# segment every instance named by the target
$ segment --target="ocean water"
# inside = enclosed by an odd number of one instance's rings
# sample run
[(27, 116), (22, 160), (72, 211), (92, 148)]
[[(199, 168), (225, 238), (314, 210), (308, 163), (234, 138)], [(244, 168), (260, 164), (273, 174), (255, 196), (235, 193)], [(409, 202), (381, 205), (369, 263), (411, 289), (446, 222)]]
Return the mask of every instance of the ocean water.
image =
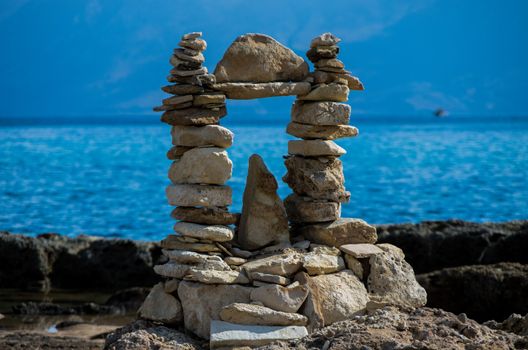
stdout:
[[(147, 240), (158, 240), (170, 233), (173, 221), (169, 216), (171, 209), (164, 198), (164, 188), (168, 184), (167, 173), (170, 163), (164, 156), (170, 145), (169, 127), (161, 124), (124, 124), (120, 125), (72, 125), (0, 126), (0, 230), (31, 234), (54, 232), (69, 235), (86, 234)], [(372, 223), (397, 223), (427, 220), (460, 219), (480, 222), (528, 219), (528, 120), (498, 121), (434, 119), (428, 122), (415, 121), (399, 122), (383, 120), (365, 120), (356, 124), (360, 129), (360, 137), (337, 141), (348, 153), (342, 158), (346, 179), (346, 187), (352, 194), (350, 203), (343, 205), (342, 216), (362, 218)], [(260, 154), (279, 182), (282, 199), (291, 192), (281, 179), (285, 172), (283, 157), (287, 151), (287, 141), (292, 138), (285, 133), (285, 125), (226, 125), (235, 132), (235, 145), (228, 151), (234, 163), (233, 177), (229, 182), (234, 191), (232, 211), (240, 211), (248, 158), (253, 153)]]

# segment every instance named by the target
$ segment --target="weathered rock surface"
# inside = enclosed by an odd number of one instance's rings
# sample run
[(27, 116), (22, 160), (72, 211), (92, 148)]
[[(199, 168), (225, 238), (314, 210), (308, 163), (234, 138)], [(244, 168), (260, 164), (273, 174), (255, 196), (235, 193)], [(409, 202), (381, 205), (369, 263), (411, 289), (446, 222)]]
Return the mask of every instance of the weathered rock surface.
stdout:
[(161, 121), (170, 125), (177, 126), (204, 126), (218, 123), (220, 119), (227, 114), (226, 108), (224, 107), (215, 110), (204, 108), (193, 107), (192, 108), (173, 110), (164, 112), (161, 117)]
[(275, 310), (291, 313), (297, 312), (308, 295), (308, 288), (301, 285), (293, 287), (286, 287), (275, 284), (269, 284), (271, 285), (262, 286), (252, 290), (250, 297), (252, 301), (261, 302), (263, 305)]
[(350, 195), (344, 188), (344, 177), (342, 164), (339, 159), (315, 158), (306, 158), (298, 156), (290, 156), (285, 161), (287, 172), (283, 179), (295, 193), (301, 196), (307, 196), (316, 199), (322, 199), (337, 202), (348, 202)]
[(314, 224), (298, 227), (295, 231), (303, 236), (313, 242), (327, 245), (337, 247), (347, 244), (364, 243), (375, 243), (377, 238), (376, 232), (376, 228), (368, 224), (364, 221), (360, 219), (342, 218), (333, 222)]
[(267, 35), (249, 33), (238, 37), (225, 52), (223, 57), (216, 67), (214, 72), (217, 82), (262, 82), (285, 81), (301, 81), (307, 77), (308, 73), (308, 65), (301, 57), (297, 56), (294, 52)]
[(204, 225), (192, 223), (185, 222), (179, 221), (174, 226), (174, 231), (179, 233), (183, 236), (191, 237), (206, 240), (216, 241), (219, 242), (223, 242), (232, 240), (234, 233), (232, 229), (226, 226), (218, 225)]
[(290, 194), (284, 201), (284, 203), (289, 220), (293, 223), (310, 223), (325, 222), (337, 220), (340, 216), (340, 204), (336, 202), (322, 201), (315, 201), (308, 197), (302, 197), (295, 194)]
[(294, 122), (290, 122), (287, 127), (286, 132), (291, 135), (300, 138), (308, 140), (313, 139), (335, 140), (340, 138), (353, 137), (358, 135), (358, 129), (355, 127), (347, 125), (319, 125), (305, 124)]
[(252, 325), (284, 326), (295, 325), (302, 326), (306, 325), (308, 320), (307, 317), (296, 313), (290, 313), (278, 311), (272, 309), (264, 306), (254, 304), (234, 303), (223, 308), (220, 313), (220, 319), (227, 322), (239, 324)]
[(490, 328), (504, 331), (517, 334), (521, 336), (528, 337), (528, 313), (523, 316), (518, 314), (511, 314), (508, 318), (501, 322), (497, 322), (493, 320), (484, 323), (484, 325)]
[(213, 321), (211, 325), (211, 336), (210, 349), (223, 348), (228, 348), (232, 349), (238, 347), (249, 346), (253, 347), (268, 344), (280, 340), (290, 340), (305, 337), (308, 333), (306, 328), (301, 326), (289, 326), (285, 327), (277, 326), (266, 326), (244, 325), (235, 324), (221, 321)]
[(207, 146), (215, 146), (223, 148), (227, 148), (231, 146), (235, 135), (227, 128), (217, 125), (207, 125), (199, 127), (187, 126), (173, 126), (171, 130), (172, 140), (173, 145), (190, 147)]
[(184, 277), (186, 281), (187, 280), (194, 281), (206, 284), (248, 284), (249, 280), (243, 271), (236, 271), (230, 270), (226, 271), (216, 270), (201, 270), (191, 269), (188, 274)]
[(250, 293), (253, 288), (236, 285), (209, 285), (186, 281), (180, 283), (178, 291), (178, 295), (183, 307), (185, 328), (191, 331), (202, 338), (209, 339), (210, 331), (210, 320), (219, 320), (221, 308), (234, 303), (250, 303)]
[[(213, 255), (202, 254), (190, 251), (182, 250), (163, 250), (163, 254), (171, 260), (181, 264), (199, 264), (224, 263), (221, 257)], [(225, 266), (229, 269), (227, 265)]]
[(286, 276), (290, 276), (296, 273), (302, 266), (301, 255), (293, 251), (289, 251), (282, 254), (274, 255), (264, 258), (260, 258), (256, 260), (250, 261), (241, 266), (250, 274), (256, 272), (275, 275)]
[(179, 160), (173, 162), (169, 170), (169, 178), (173, 183), (178, 184), (190, 183), (193, 184), (207, 184), (222, 185), (232, 176), (232, 162), (229, 158), (226, 151), (221, 148), (193, 148), (183, 154)]
[(182, 184), (168, 186), (166, 189), (166, 194), (169, 204), (175, 206), (183, 206), (187, 207), (192, 206), (217, 207), (224, 207), (232, 204), (232, 189), (228, 186), (200, 185)]
[(329, 32), (326, 32), (312, 39), (310, 46), (312, 48), (320, 46), (330, 46), (335, 45), (341, 41), (341, 39), (337, 37), (333, 34)]
[(392, 243), (405, 251), (406, 259), (413, 267), (417, 273), (422, 273), (449, 267), (479, 264), (490, 264), (502, 262), (516, 262), (528, 264), (528, 221), (514, 221), (502, 223), (474, 223), (455, 220), (447, 221), (427, 221), (416, 224), (384, 225), (379, 225), (378, 230), (381, 242)]
[(334, 274), (322, 275), (310, 277), (311, 283), (308, 287), (316, 305), (325, 326), (341, 321), (352, 318), (356, 313), (365, 309), (369, 299), (367, 291), (362, 282), (349, 270), (344, 270)]
[(162, 87), (162, 90), (167, 93), (177, 95), (195, 94), (204, 92), (204, 88), (200, 86), (188, 84), (176, 84), (174, 85), (169, 85)]
[(177, 207), (172, 211), (171, 215), (174, 219), (206, 225), (229, 225), (236, 224), (239, 220), (241, 214), (228, 212), (227, 208), (217, 207)]
[(268, 83), (221, 83), (213, 85), (213, 89), (224, 92), (229, 99), (253, 99), (279, 96), (304, 95), (310, 92), (311, 88), (311, 84), (308, 82), (272, 82)]
[(291, 116), (291, 120), (298, 123), (315, 125), (320, 126), (333, 126), (349, 124), (351, 111), (351, 107), (349, 105), (335, 102), (313, 102), (297, 101), (292, 105)]
[(288, 143), (288, 153), (294, 155), (298, 155), (307, 157), (330, 156), (335, 156), (337, 157), (346, 154), (346, 150), (336, 144), (332, 141), (328, 140), (289, 140)]
[(183, 242), (177, 238), (180, 236), (170, 235), (164, 239), (160, 242), (160, 246), (166, 249), (189, 250), (195, 252), (207, 253), (214, 252), (219, 252), (223, 251), (216, 245), (211, 243), (205, 243)]
[(180, 302), (173, 296), (165, 292), (163, 283), (158, 283), (153, 288), (138, 311), (139, 317), (155, 321), (171, 324), (181, 322), (183, 318), (182, 308)]
[(303, 267), (309, 275), (317, 275), (334, 273), (345, 269), (345, 264), (343, 258), (339, 256), (326, 254), (316, 253), (312, 253), (304, 254), (303, 259)]
[(247, 179), (243, 197), (243, 202), (242, 213), (238, 230), (238, 241), (242, 248), (251, 250), (260, 248), (272, 243), (282, 243), (289, 242), (289, 229), (287, 216), (283, 203), (277, 193), (278, 185), (272, 173), (268, 170), (260, 156), (256, 155), (252, 155), (249, 160), (249, 166)]
[(258, 272), (255, 272), (251, 273), (251, 279), (254, 280), (268, 283), (272, 283), (281, 285), (285, 286), (291, 283), (291, 280), (285, 277), (279, 275), (267, 274)]
[(329, 84), (321, 84), (307, 94), (303, 96), (298, 96), (298, 100), (305, 101), (324, 101), (345, 102), (348, 100), (349, 88), (345, 85), (333, 83)]
[(339, 249), (346, 254), (350, 255), (357, 259), (364, 258), (369, 258), (374, 255), (383, 253), (382, 249), (372, 244), (361, 243), (359, 244), (348, 244), (340, 246)]
[(192, 147), (182, 146), (173, 146), (167, 151), (166, 155), (169, 160), (177, 160), (181, 158), (183, 154), (191, 149), (192, 149)]
[(417, 276), (418, 281), (427, 291), (428, 305), (441, 308), (457, 313), (463, 312), (472, 318), (481, 321), (493, 319), (501, 321), (513, 313), (525, 314), (528, 312), (528, 265), (516, 263), (500, 263), (491, 265), (479, 265), (448, 268)]
[(416, 307), (420, 307), (425, 305), (427, 301), (427, 295), (425, 290), (416, 280), (412, 267), (400, 256), (391, 252), (384, 252), (380, 254), (374, 254), (369, 258), (370, 272), (367, 279), (367, 288), (373, 299), (378, 302), (394, 305), (398, 305)]

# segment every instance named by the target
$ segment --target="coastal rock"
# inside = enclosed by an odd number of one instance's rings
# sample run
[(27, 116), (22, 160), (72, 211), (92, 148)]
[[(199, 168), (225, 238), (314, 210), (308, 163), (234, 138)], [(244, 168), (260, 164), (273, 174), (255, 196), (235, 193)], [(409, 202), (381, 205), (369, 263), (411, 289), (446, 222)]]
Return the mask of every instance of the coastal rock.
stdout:
[(292, 51), (281, 44), (274, 39), (267, 35), (250, 33), (238, 37), (229, 47), (221, 60), (217, 65), (214, 74), (218, 82), (254, 82), (293, 81), (302, 81), (308, 74), (308, 66), (306, 62)]
[(334, 45), (326, 45), (322, 46), (316, 46), (309, 49), (306, 53), (307, 58), (312, 62), (316, 62), (322, 59), (333, 58), (337, 57), (337, 56), (339, 52), (339, 47)]
[(304, 286), (300, 285), (293, 287), (286, 287), (275, 284), (269, 284), (271, 285), (262, 286), (252, 290), (250, 297), (252, 301), (261, 303), (265, 306), (275, 310), (289, 313), (293, 313), (297, 312), (308, 295), (308, 288)]
[(288, 173), (282, 178), (297, 195), (310, 197), (314, 199), (327, 200), (335, 202), (347, 202), (351, 194), (344, 189), (344, 177), (342, 164), (339, 159), (315, 158), (306, 158), (298, 156), (291, 156), (284, 160)]
[(318, 61), (314, 64), (315, 68), (321, 69), (322, 68), (327, 68), (344, 69), (344, 63), (340, 60), (336, 58), (329, 58), (325, 59), (322, 59)]
[(501, 321), (513, 313), (528, 314), (528, 265), (516, 263), (499, 263), (490, 265), (477, 265), (446, 268), (417, 276), (419, 283), (426, 289), (428, 305), (441, 308), (456, 313), (464, 312), (470, 317), (482, 322), (492, 319)]
[(183, 154), (179, 160), (173, 162), (169, 171), (169, 179), (175, 184), (189, 183), (192, 184), (209, 184), (222, 185), (232, 176), (232, 162), (229, 158), (227, 152), (221, 148), (193, 148)]
[(226, 96), (223, 94), (217, 94), (219, 93), (214, 94), (208, 93), (210, 94), (195, 95), (193, 101), (193, 105), (197, 106), (201, 106), (215, 104), (221, 105), (226, 103)]
[(234, 303), (223, 308), (220, 313), (220, 319), (223, 321), (240, 324), (251, 325), (285, 326), (294, 325), (302, 326), (306, 325), (308, 320), (307, 317), (296, 313), (288, 313), (274, 310), (264, 306), (254, 304)]
[(342, 73), (328, 72), (317, 69), (313, 72), (314, 83), (319, 84), (338, 83), (347, 85), (350, 90), (356, 90), (360, 91), (364, 90), (363, 84), (358, 78), (347, 73)]
[(333, 221), (338, 219), (340, 215), (340, 204), (335, 202), (321, 201), (315, 201), (308, 197), (302, 197), (295, 194), (290, 194), (284, 201), (284, 203), (289, 221), (293, 223), (312, 223)]
[(312, 90), (307, 94), (302, 96), (298, 96), (298, 100), (305, 101), (324, 101), (345, 102), (348, 100), (349, 88), (345, 85), (332, 83), (330, 84), (321, 84)]
[(320, 46), (331, 46), (335, 45), (341, 41), (342, 40), (334, 35), (334, 34), (328, 32), (320, 35), (312, 39), (310, 46), (312, 48)]
[(341, 252), (338, 248), (330, 246), (319, 244), (311, 243), (310, 246), (310, 252), (316, 254), (323, 254), (327, 255), (340, 256)]
[(242, 213), (238, 229), (238, 242), (242, 248), (251, 250), (260, 248), (271, 243), (280, 243), (289, 242), (289, 229), (287, 216), (283, 203), (277, 193), (278, 185), (272, 173), (268, 170), (260, 156), (256, 155), (252, 155), (249, 160), (249, 166), (247, 179), (243, 197), (243, 202)]
[(367, 287), (374, 300), (386, 304), (417, 307), (425, 306), (427, 300), (427, 295), (425, 290), (416, 280), (412, 267), (398, 255), (391, 252), (384, 252), (370, 256), (369, 262), (370, 268), (370, 272), (367, 279)]
[(209, 240), (219, 242), (223, 242), (232, 240), (234, 233), (232, 229), (226, 226), (218, 225), (203, 225), (192, 223), (185, 222), (179, 221), (174, 226), (174, 231), (184, 236), (196, 238), (204, 240)]
[(192, 149), (192, 147), (180, 146), (174, 146), (170, 148), (166, 155), (169, 160), (179, 160), (183, 154), (191, 149)]
[(228, 186), (200, 185), (182, 184), (167, 186), (166, 191), (166, 196), (170, 205), (175, 206), (183, 206), (187, 207), (192, 206), (217, 207), (225, 207), (232, 204), (232, 189)]
[[(372, 244), (361, 243), (359, 244), (346, 244), (339, 247), (340, 250), (344, 253), (352, 256), (357, 259), (364, 258), (369, 258), (374, 255), (381, 254), (385, 251)], [(403, 259), (402, 255), (397, 257)]]
[(308, 140), (315, 139), (332, 140), (349, 137), (353, 137), (358, 135), (358, 129), (355, 127), (347, 125), (328, 125), (330, 126), (319, 125), (303, 124), (295, 122), (290, 122), (287, 127), (286, 132), (291, 135), (300, 138)]
[(177, 207), (171, 212), (171, 217), (177, 220), (207, 225), (229, 225), (236, 224), (239, 220), (241, 214), (228, 212), (227, 208), (219, 207)]
[(179, 237), (174, 235), (170, 235), (164, 239), (160, 242), (160, 246), (165, 249), (189, 250), (189, 251), (205, 253), (214, 253), (223, 251), (216, 245), (209, 243), (201, 243), (183, 242), (177, 239)]
[(190, 62), (201, 64), (205, 61), (205, 58), (202, 53), (199, 53), (195, 55), (190, 55), (184, 52), (186, 51), (186, 50), (182, 48), (177, 48), (173, 50), (174, 56), (176, 56), (178, 59)]
[(310, 278), (312, 282), (308, 286), (316, 304), (317, 308), (320, 312), (325, 326), (341, 321), (352, 318), (357, 313), (364, 310), (369, 300), (368, 294), (366, 289), (362, 282), (349, 270), (343, 270), (343, 271), (333, 274), (315, 276)]
[(376, 228), (368, 224), (364, 221), (360, 219), (344, 218), (328, 223), (322, 223), (303, 226), (296, 229), (297, 233), (302, 235), (313, 242), (330, 246), (339, 247), (346, 244), (367, 243), (375, 243), (377, 238)]
[(209, 339), (211, 320), (216, 320), (220, 319), (220, 311), (226, 306), (235, 303), (250, 303), (250, 293), (253, 288), (236, 285), (210, 285), (186, 281), (182, 281), (178, 289), (178, 296), (183, 307), (184, 321), (185, 328), (189, 330), (202, 338)]
[[(171, 260), (181, 264), (198, 264), (219, 263), (223, 263), (222, 258), (218, 256), (202, 254), (190, 251), (180, 250), (163, 250), (163, 254)], [(230, 268), (226, 265), (227, 269)]]
[(344, 254), (344, 259), (346, 267), (350, 270), (362, 281), (364, 281), (365, 276), (365, 272), (366, 272), (361, 261), (350, 255), (346, 254)]
[(339, 256), (326, 254), (314, 253), (308, 253), (303, 256), (303, 266), (309, 275), (318, 275), (334, 273), (345, 269), (345, 264), (343, 258)]
[(226, 349), (241, 349), (248, 346), (252, 347), (261, 346), (277, 341), (284, 340), (286, 341), (304, 337), (308, 335), (306, 328), (302, 326), (268, 326), (246, 325), (235, 324), (216, 320), (211, 322), (211, 335), (210, 348), (213, 349), (221, 348)]
[(349, 124), (350, 120), (351, 108), (349, 105), (335, 102), (313, 102), (297, 101), (292, 105), (291, 116), (291, 120), (298, 123), (315, 125), (320, 126), (334, 126), (338, 125)]
[(164, 322), (162, 323), (172, 324), (181, 322), (183, 319), (182, 307), (179, 301), (173, 296), (165, 292), (163, 285), (163, 283), (157, 283), (151, 290), (151, 291), (138, 311), (138, 316), (142, 318), (158, 322)]
[(335, 156), (337, 157), (346, 154), (346, 150), (336, 144), (332, 141), (324, 140), (289, 140), (288, 143), (288, 153), (294, 155), (298, 155), (307, 157), (330, 156)]
[(291, 283), (291, 280), (285, 277), (279, 275), (275, 275), (257, 272), (254, 272), (250, 275), (252, 280), (254, 280), (269, 283), (277, 284), (285, 286)]
[(180, 282), (180, 280), (176, 279), (168, 279), (163, 283), (164, 289), (165, 292), (171, 294), (178, 291), (177, 290)]
[(320, 309), (319, 298), (317, 284), (314, 279), (309, 276), (306, 272), (300, 272), (295, 275), (295, 283), (304, 286), (308, 289), (308, 294), (298, 313), (302, 314), (308, 317), (309, 322), (307, 327), (310, 332), (323, 327), (324, 322), (322, 313)]
[(192, 108), (173, 110), (164, 112), (161, 117), (161, 121), (170, 125), (177, 126), (201, 126), (219, 123), (220, 118), (224, 117), (227, 113), (225, 106), (216, 110), (194, 107)]
[(294, 251), (287, 251), (285, 253), (262, 258), (248, 262), (241, 266), (250, 274), (256, 272), (275, 275), (286, 276), (290, 276), (296, 273), (302, 267), (301, 255)]
[(225, 263), (231, 266), (239, 266), (244, 264), (248, 261), (246, 259), (238, 257), (230, 256), (225, 258), (224, 259)]
[(176, 84), (172, 85), (168, 85), (161, 88), (164, 92), (175, 95), (179, 95), (196, 94), (204, 92), (204, 88), (200, 86), (188, 84)]
[(234, 134), (226, 128), (216, 125), (207, 125), (202, 127), (184, 126), (173, 126), (171, 130), (172, 140), (173, 145), (190, 147), (211, 146), (215, 146), (223, 148), (227, 148), (231, 146), (234, 138)]
[(182, 39), (178, 44), (179, 46), (193, 50), (198, 51), (203, 51), (207, 48), (207, 44), (206, 43), (203, 39), (193, 38), (185, 38), (187, 39)]
[(184, 278), (186, 280), (194, 281), (206, 284), (248, 284), (249, 280), (243, 271), (223, 270), (214, 270), (190, 269), (188, 273)]
[(181, 279), (186, 276), (192, 266), (174, 262), (170, 261), (164, 264), (154, 266), (154, 270), (158, 275), (166, 277), (173, 278)]
[(311, 89), (311, 84), (308, 82), (271, 82), (269, 83), (221, 83), (213, 85), (213, 89), (224, 92), (229, 99), (253, 99), (279, 96), (302, 95), (308, 94)]

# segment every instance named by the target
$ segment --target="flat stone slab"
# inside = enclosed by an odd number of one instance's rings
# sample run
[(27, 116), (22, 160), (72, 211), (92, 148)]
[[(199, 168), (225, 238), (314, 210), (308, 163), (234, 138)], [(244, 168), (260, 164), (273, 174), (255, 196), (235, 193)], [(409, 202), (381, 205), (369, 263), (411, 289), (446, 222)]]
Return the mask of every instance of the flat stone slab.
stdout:
[(282, 312), (261, 305), (242, 303), (233, 303), (223, 308), (220, 313), (220, 317), (223, 321), (249, 325), (283, 326), (292, 326), (290, 325), (305, 326), (309, 320), (306, 316), (296, 313)]
[(367, 243), (375, 243), (377, 239), (376, 228), (370, 225), (361, 219), (341, 218), (341, 219), (328, 223), (323, 223), (303, 226), (297, 229), (295, 233), (303, 236), (307, 239), (315, 243), (338, 247), (348, 244)]
[(206, 240), (221, 242), (229, 241), (233, 239), (234, 233), (232, 229), (226, 226), (220, 225), (204, 225), (180, 221), (174, 225), (174, 231), (182, 235), (183, 236)]
[(372, 244), (346, 244), (339, 247), (341, 251), (356, 258), (368, 258), (374, 255), (383, 253), (383, 250), (376, 246)]
[(224, 207), (232, 204), (232, 189), (228, 186), (200, 185), (184, 184), (180, 184), (176, 185), (166, 186), (166, 196), (170, 205), (177, 206), (193, 207), (193, 206), (216, 207)]
[(212, 85), (212, 89), (224, 92), (228, 99), (251, 99), (264, 98), (278, 96), (305, 95), (309, 93), (312, 85), (308, 82), (281, 82), (259, 83), (242, 83), (220, 83)]
[(332, 141), (328, 140), (289, 140), (288, 143), (288, 153), (294, 155), (299, 155), (307, 157), (332, 156), (338, 157), (342, 155), (346, 154), (346, 150), (341, 147)]
[(283, 340), (289, 340), (301, 338), (309, 335), (305, 326), (267, 326), (245, 325), (235, 324), (216, 320), (212, 320), (210, 327), (211, 331), (210, 336), (210, 348), (213, 349), (223, 347), (248, 346), (260, 346), (268, 344), (274, 341)]

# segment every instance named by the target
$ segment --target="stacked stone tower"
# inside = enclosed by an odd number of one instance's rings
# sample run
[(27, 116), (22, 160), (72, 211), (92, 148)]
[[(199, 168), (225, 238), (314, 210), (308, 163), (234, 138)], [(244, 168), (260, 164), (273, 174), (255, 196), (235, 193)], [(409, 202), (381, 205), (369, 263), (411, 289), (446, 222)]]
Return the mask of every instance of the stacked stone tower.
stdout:
[(347, 152), (333, 141), (340, 138), (357, 136), (358, 132), (357, 128), (349, 126), (351, 107), (343, 102), (347, 101), (350, 90), (363, 90), (362, 84), (345, 69), (343, 62), (336, 58), (339, 52), (338, 43), (340, 39), (329, 33), (325, 33), (312, 40), (307, 56), (314, 64), (315, 70), (312, 74), (312, 89), (307, 95), (298, 96), (292, 107), (291, 120), (287, 128), (287, 133), (302, 139), (289, 141), (285, 164), (289, 172), (282, 178), (294, 192), (284, 200), (289, 220), (294, 228), (294, 232), (315, 242), (336, 246), (340, 246), (339, 237), (340, 233), (350, 232), (346, 242), (350, 243), (350, 236), (357, 235), (357, 243), (374, 243), (376, 239), (375, 229), (361, 220), (355, 219), (340, 219), (341, 204), (349, 201), (350, 193), (343, 187), (345, 182), (342, 163), (338, 158)]

